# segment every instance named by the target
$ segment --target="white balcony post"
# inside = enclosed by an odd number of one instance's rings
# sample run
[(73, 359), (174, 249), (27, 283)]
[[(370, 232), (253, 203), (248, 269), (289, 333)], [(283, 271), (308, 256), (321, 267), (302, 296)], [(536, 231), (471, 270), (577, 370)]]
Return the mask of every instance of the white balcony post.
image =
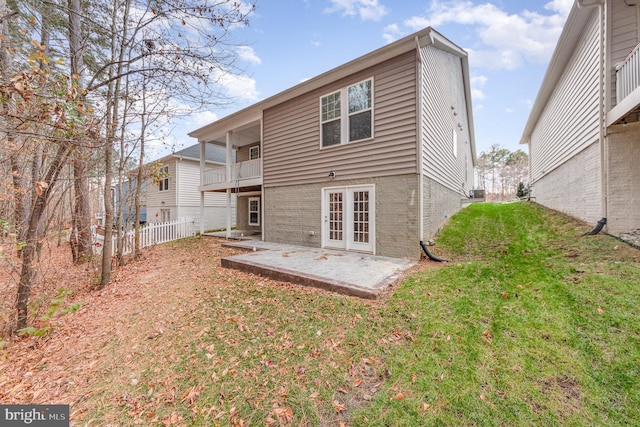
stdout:
[(231, 189), (227, 187), (226, 194), (226, 215), (227, 213), (226, 222), (226, 238), (230, 238), (231, 236), (232, 219), (231, 206)]
[(226, 134), (226, 177), (225, 182), (230, 182), (231, 180), (232, 153), (232, 133), (233, 132), (229, 131)]

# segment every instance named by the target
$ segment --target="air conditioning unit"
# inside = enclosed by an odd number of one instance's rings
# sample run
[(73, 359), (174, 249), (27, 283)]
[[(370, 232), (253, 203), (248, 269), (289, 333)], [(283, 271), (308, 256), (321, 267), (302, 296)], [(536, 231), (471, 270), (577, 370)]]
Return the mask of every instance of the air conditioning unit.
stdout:
[(479, 199), (484, 199), (485, 197), (485, 190), (481, 189), (476, 189), (474, 190), (469, 190), (469, 196), (470, 198)]

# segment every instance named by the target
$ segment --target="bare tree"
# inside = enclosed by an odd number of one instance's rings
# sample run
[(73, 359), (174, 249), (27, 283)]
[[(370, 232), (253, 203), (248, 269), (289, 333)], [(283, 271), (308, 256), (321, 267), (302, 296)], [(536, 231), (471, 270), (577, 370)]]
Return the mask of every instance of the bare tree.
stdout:
[(516, 196), (519, 183), (527, 181), (528, 171), (528, 156), (524, 151), (520, 150), (513, 152), (494, 143), (489, 152), (482, 152), (478, 158), (476, 170), (479, 186), (487, 191), (488, 196), (496, 200), (501, 200), (510, 199)]

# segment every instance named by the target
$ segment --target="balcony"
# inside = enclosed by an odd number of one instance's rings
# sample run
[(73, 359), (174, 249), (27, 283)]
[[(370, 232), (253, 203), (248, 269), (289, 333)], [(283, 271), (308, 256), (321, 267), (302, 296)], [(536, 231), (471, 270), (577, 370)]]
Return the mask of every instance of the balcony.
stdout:
[(231, 163), (229, 176), (227, 176), (227, 166), (220, 166), (213, 168), (206, 169), (204, 172), (203, 181), (201, 184), (201, 190), (208, 191), (213, 191), (255, 186), (256, 185), (262, 185), (262, 167), (261, 158), (232, 164)]
[(638, 44), (622, 63), (616, 65), (616, 96), (617, 104), (607, 116), (607, 125), (624, 124), (639, 121), (640, 119), (640, 44)]

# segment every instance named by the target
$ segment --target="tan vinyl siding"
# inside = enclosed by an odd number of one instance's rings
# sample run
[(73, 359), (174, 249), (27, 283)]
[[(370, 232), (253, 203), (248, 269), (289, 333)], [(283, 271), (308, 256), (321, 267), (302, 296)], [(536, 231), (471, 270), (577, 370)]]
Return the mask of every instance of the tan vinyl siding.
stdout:
[[(416, 172), (416, 137), (415, 52), (409, 52), (398, 57), (270, 109), (264, 112), (264, 187), (302, 184), (326, 181), (329, 171), (333, 170), (340, 179), (356, 179), (377, 176), (390, 176)], [(320, 114), (319, 109), (320, 97), (369, 78), (373, 78), (373, 139), (320, 149)]]
[(598, 100), (599, 88), (598, 46), (599, 42), (597, 13), (593, 13), (584, 30), (582, 38), (548, 102), (531, 136), (531, 178), (534, 182), (558, 167), (583, 150), (599, 138), (598, 118), (599, 114)]
[[(421, 77), (422, 81), (422, 102), (423, 172), (428, 178), (461, 195), (466, 195), (468, 190), (472, 188), (473, 173), (469, 173), (471, 153), (468, 119), (471, 112), (467, 112), (461, 58), (435, 48), (428, 46), (421, 49), (422, 63)], [(454, 153), (454, 130), (457, 135), (457, 157)]]
[(611, 107), (615, 106), (617, 102), (616, 97), (616, 91), (615, 66), (626, 58), (632, 49), (637, 45), (640, 40), (640, 5), (632, 6), (628, 6), (623, 2), (616, 1), (610, 2), (611, 8), (610, 12), (612, 17), (610, 21), (616, 23), (610, 27), (610, 65), (609, 70), (611, 74), (611, 82), (610, 103)]

